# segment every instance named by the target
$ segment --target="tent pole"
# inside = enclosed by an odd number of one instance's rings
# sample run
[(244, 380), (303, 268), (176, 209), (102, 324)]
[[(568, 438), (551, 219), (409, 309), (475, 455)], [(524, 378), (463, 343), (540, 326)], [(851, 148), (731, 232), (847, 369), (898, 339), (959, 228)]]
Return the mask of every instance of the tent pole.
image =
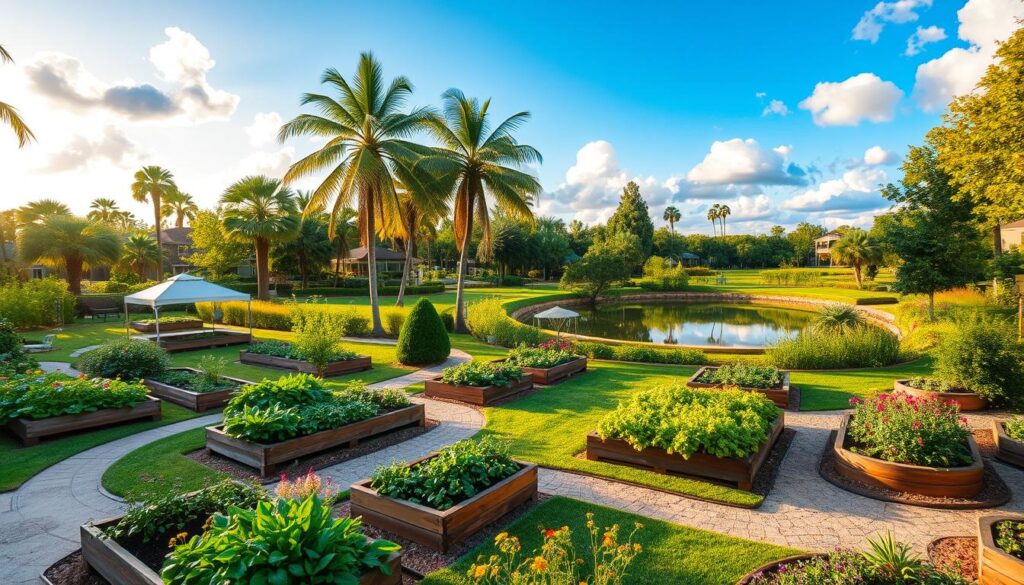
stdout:
[(154, 305), (153, 309), (154, 309), (155, 320), (156, 338), (158, 345), (160, 340), (160, 330), (159, 311), (159, 307)]
[(125, 329), (126, 337), (130, 335), (129, 330), (129, 324), (128, 305), (127, 301), (123, 299), (124, 305), (124, 325)]

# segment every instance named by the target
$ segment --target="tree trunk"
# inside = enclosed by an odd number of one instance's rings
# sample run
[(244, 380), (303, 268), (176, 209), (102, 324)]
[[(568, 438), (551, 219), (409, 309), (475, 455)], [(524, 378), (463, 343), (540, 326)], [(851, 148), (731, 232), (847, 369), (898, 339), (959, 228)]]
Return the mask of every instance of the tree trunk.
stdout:
[(162, 281), (163, 267), (162, 257), (161, 226), (160, 199), (159, 192), (152, 191), (150, 197), (154, 208), (155, 230), (157, 245), (157, 281)]
[(855, 279), (858, 289), (861, 287), (861, 264), (858, 262), (854, 262), (853, 264)]
[(364, 236), (367, 252), (369, 292), (371, 306), (372, 328), (371, 335), (375, 337), (382, 337), (384, 333), (381, 320), (377, 286), (377, 273), (375, 247), (374, 195), (372, 191), (365, 194), (364, 209), (366, 214), (365, 227), (366, 232)]
[(474, 199), (471, 193), (467, 198), (467, 207), (465, 229), (458, 267), (458, 272), (456, 302), (456, 318), (454, 331), (457, 333), (468, 333), (469, 331), (465, 321), (464, 290), (465, 278), (467, 270), (469, 247), (472, 236), (472, 214)]
[(183, 228), (184, 226), (184, 222), (185, 218), (184, 214), (180, 213), (178, 213), (176, 219), (176, 228)]
[(267, 239), (258, 237), (255, 241), (256, 267), (257, 271), (258, 299), (266, 301), (270, 299), (269, 290), (269, 258), (269, 242)]
[(338, 240), (336, 255), (336, 261), (334, 275), (334, 287), (337, 288), (339, 284), (340, 267), (342, 260), (343, 236), (337, 234)]
[(1001, 226), (997, 225), (993, 227), (992, 233), (993, 237), (994, 252), (994, 256), (997, 257), (1001, 256), (1002, 252), (1001, 231)]
[(409, 241), (407, 240), (404, 245), (405, 253), (405, 258), (403, 264), (403, 271), (398, 294), (395, 306), (401, 307), (404, 306), (404, 296), (407, 282), (410, 276), (411, 262), (411, 251)]
[(73, 257), (65, 257), (65, 264), (66, 278), (70, 292), (76, 296), (81, 294), (81, 283), (83, 268), (83, 262), (81, 258)]

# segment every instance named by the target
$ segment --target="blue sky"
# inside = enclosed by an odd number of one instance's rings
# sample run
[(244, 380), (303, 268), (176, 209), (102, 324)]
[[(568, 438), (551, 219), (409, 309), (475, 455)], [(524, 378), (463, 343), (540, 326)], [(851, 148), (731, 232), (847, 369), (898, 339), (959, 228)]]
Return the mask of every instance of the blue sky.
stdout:
[[(268, 140), (276, 121), (296, 115), (301, 92), (316, 90), (319, 74), (330, 65), (350, 75), (360, 51), (373, 50), (389, 75), (405, 74), (416, 84), (413, 105), (437, 105), (439, 93), (450, 87), (493, 100), (492, 112), (501, 116), (527, 109), (534, 117), (518, 137), (542, 150), (545, 164), (535, 170), (546, 188), (539, 211), (590, 222), (606, 219), (624, 182), (637, 177), (659, 223), (663, 206), (672, 203), (684, 211), (684, 230), (711, 232), (702, 212), (714, 201), (733, 206), (732, 232), (763, 231), (775, 223), (865, 224), (884, 207), (876, 186), (898, 176), (898, 155), (936, 123), (950, 95), (970, 90), (1000, 39), (1013, 29), (1013, 15), (1024, 16), (1021, 0), (897, 0), (893, 2), (790, 2), (654, 3), (450, 2), (296, 3), (88, 2), (10, 3), (0, 39), (19, 63), (0, 67), (0, 99), (21, 108), (40, 141), (18, 151), (11, 136), (0, 134), (0, 172), (8, 178), (4, 207), (43, 196), (60, 198), (82, 212), (94, 196), (114, 197), (143, 218), (147, 210), (127, 196), (133, 170), (142, 163), (167, 166), (202, 205), (212, 205), (226, 184), (248, 173), (280, 174), (288, 163), (318, 146), (303, 138), (281, 145)], [(184, 97), (189, 89), (202, 88), (203, 99)]]

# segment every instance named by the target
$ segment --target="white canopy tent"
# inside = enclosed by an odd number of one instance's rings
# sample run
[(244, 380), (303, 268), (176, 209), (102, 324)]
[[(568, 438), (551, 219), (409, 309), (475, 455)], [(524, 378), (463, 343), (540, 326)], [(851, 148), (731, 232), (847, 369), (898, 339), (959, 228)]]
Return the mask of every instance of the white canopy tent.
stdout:
[(203, 278), (182, 273), (151, 287), (124, 297), (125, 327), (127, 332), (129, 318), (127, 305), (138, 305), (147, 306), (153, 309), (156, 322), (156, 339), (160, 340), (159, 314), (160, 307), (205, 302), (215, 303), (233, 301), (244, 301), (248, 303), (247, 321), (252, 335), (251, 296), (204, 280)]
[(556, 306), (549, 309), (536, 313), (533, 318), (538, 321), (544, 320), (555, 321), (557, 325), (556, 330), (556, 334), (560, 334), (563, 327), (570, 323), (575, 324), (580, 316), (580, 314), (570, 310)]

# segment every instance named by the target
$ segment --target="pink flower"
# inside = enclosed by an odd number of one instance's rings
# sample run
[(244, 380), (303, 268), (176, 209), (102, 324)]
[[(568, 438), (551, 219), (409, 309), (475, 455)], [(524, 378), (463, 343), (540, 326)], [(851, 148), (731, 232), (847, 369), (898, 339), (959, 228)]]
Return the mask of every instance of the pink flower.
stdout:
[(862, 401), (857, 397), (851, 397), (849, 401), (850, 405), (856, 405), (860, 403)]
[(916, 430), (920, 429), (921, 425), (920, 421), (919, 420), (915, 420), (913, 423), (913, 428)]
[(924, 441), (922, 437), (918, 435), (917, 439), (917, 443), (919, 446), (923, 446), (924, 445)]

